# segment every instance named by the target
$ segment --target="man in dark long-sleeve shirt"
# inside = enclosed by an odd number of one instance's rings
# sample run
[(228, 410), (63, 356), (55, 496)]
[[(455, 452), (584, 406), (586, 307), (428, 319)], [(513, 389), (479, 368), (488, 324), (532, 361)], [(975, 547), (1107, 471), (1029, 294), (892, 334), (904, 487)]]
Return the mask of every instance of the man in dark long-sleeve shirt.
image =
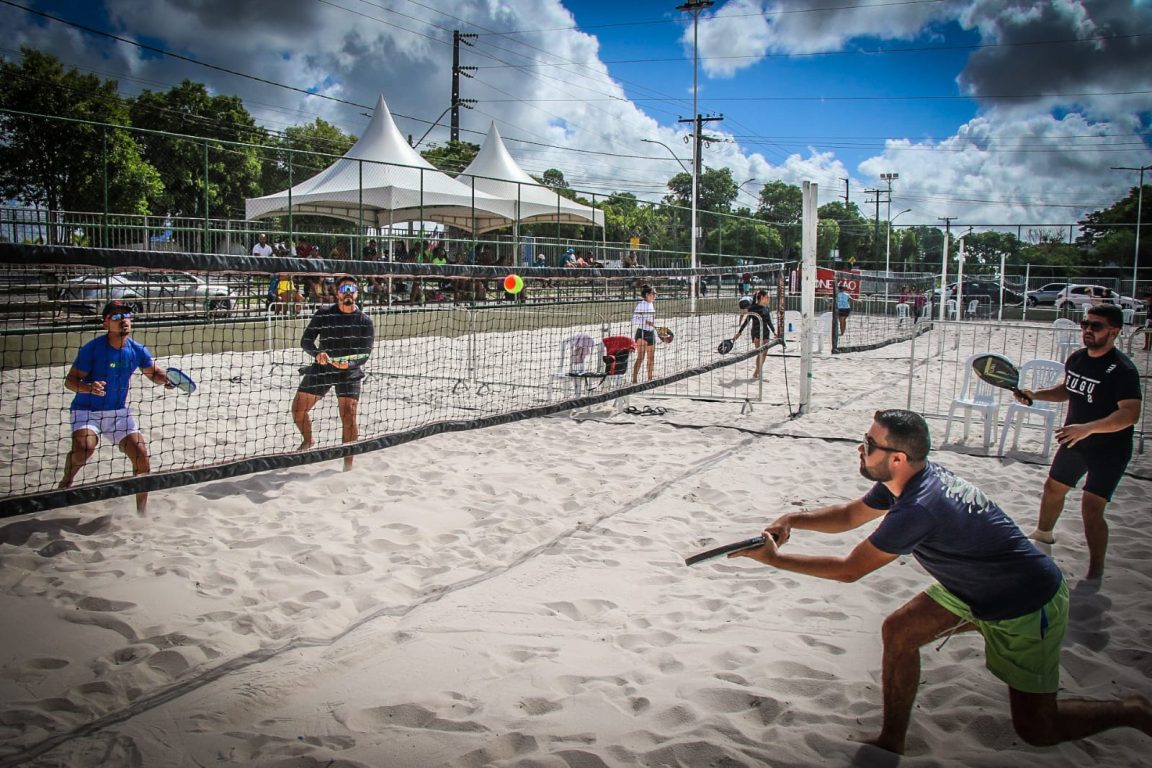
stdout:
[[(363, 369), (374, 344), (374, 327), (372, 321), (357, 305), (358, 283), (354, 277), (342, 277), (336, 285), (337, 302), (316, 312), (303, 334), (301, 346), (315, 361), (302, 369), (303, 376), (292, 404), (292, 416), (303, 438), (299, 450), (307, 450), (313, 446), (310, 410), (335, 386), (342, 425), (342, 440), (346, 443), (358, 439), (357, 413)], [(352, 465), (352, 456), (343, 459), (346, 472)]]

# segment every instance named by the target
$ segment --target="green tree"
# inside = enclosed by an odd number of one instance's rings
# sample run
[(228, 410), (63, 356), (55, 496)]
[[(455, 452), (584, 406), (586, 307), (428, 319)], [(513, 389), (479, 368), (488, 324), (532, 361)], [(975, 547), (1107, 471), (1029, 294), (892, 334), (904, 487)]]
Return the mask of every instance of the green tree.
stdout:
[[(160, 189), (160, 176), (142, 157), (130, 131), (82, 122), (67, 123), (29, 116), (0, 112), (0, 193), (4, 198), (54, 210), (148, 214), (148, 199)], [(119, 96), (116, 82), (78, 73), (76, 69), (65, 70), (57, 58), (25, 47), (20, 64), (0, 61), (0, 104), (11, 110), (126, 126), (130, 124), (127, 106)], [(107, 209), (104, 196), (105, 180), (108, 186)], [(59, 232), (50, 235), (54, 241)]]
[(817, 259), (829, 259), (832, 249), (837, 248), (840, 238), (840, 225), (838, 221), (834, 219), (818, 219), (817, 226)]
[(438, 169), (454, 177), (463, 172), (470, 164), (480, 150), (480, 146), (471, 142), (449, 140), (446, 144), (434, 146), (420, 153), (424, 158)]
[(773, 181), (766, 184), (761, 188), (756, 216), (776, 226), (782, 242), (782, 257), (796, 260), (800, 255), (802, 233), (800, 225), (802, 216), (802, 207), (803, 195), (800, 187), (779, 181)]
[[(261, 183), (263, 194), (275, 193), (306, 180), (330, 165), (336, 158), (345, 154), (356, 143), (356, 137), (345, 133), (335, 126), (318, 117), (313, 123), (290, 127), (284, 130), (283, 134), (271, 141), (262, 166)], [(289, 175), (289, 163), (292, 167)]]
[(819, 219), (835, 220), (839, 226), (839, 235), (837, 245), (841, 260), (860, 269), (866, 262), (871, 261), (872, 223), (864, 217), (855, 203), (846, 204), (836, 201), (821, 206), (818, 210)]
[(995, 274), (999, 273), (1001, 254), (1005, 256), (1006, 268), (1020, 265), (1019, 256), (1023, 246), (1013, 233), (990, 231), (969, 234), (964, 239), (967, 261), (964, 271), (973, 275), (982, 274)]
[[(166, 189), (152, 201), (153, 209), (183, 216), (230, 215), (243, 211), (245, 198), (263, 193), (260, 184), (262, 170), (261, 153), (256, 145), (267, 145), (267, 133), (257, 125), (237, 96), (211, 96), (203, 84), (186, 81), (164, 93), (145, 90), (132, 102), (131, 113), (134, 124), (157, 131), (194, 136), (198, 138), (182, 138), (154, 133), (141, 137), (145, 158), (161, 171)], [(245, 146), (224, 142), (244, 142)]]
[[(719, 169), (705, 168), (699, 176), (697, 210), (709, 212), (729, 212), (738, 192), (738, 187), (733, 178), (731, 170), (727, 168)], [(671, 193), (664, 199), (668, 203), (690, 209), (692, 197), (692, 178), (690, 174), (682, 172), (670, 178), (667, 186)]]
[(608, 198), (599, 206), (605, 214), (605, 236), (609, 241), (626, 242), (634, 235), (640, 238), (641, 242), (652, 247), (660, 247), (667, 229), (667, 216), (665, 210), (646, 203), (641, 203), (633, 193), (618, 193)]
[[(1098, 264), (1108, 264), (1131, 267), (1135, 256), (1135, 241), (1138, 203), (1140, 199), (1140, 188), (1134, 185), (1127, 196), (1106, 209), (1089, 213), (1082, 224), (1081, 233), (1076, 242), (1086, 254), (1088, 261)], [(1143, 203), (1139, 218), (1144, 231), (1140, 241), (1139, 264), (1152, 265), (1152, 237), (1148, 237), (1146, 228), (1152, 221), (1152, 185), (1144, 184)]]

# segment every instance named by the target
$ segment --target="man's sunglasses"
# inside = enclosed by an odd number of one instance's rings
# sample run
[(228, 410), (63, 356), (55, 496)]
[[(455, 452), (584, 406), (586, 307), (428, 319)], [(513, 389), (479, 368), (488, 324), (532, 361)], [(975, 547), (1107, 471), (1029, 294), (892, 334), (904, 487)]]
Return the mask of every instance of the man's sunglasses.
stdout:
[(876, 450), (881, 450), (887, 452), (905, 452), (901, 449), (880, 445), (869, 435), (865, 434), (862, 443), (865, 449), (865, 455), (870, 455)]
[(107, 319), (114, 321), (118, 321), (133, 318), (133, 312), (122, 312), (111, 314), (106, 316), (106, 320)]
[(358, 286), (354, 284), (349, 283), (345, 283), (338, 287), (338, 292), (342, 294), (357, 293), (358, 291)]
[(1082, 320), (1080, 323), (1080, 327), (1084, 330), (1089, 330), (1094, 333), (1097, 333), (1110, 327), (1108, 324), (1098, 321)]

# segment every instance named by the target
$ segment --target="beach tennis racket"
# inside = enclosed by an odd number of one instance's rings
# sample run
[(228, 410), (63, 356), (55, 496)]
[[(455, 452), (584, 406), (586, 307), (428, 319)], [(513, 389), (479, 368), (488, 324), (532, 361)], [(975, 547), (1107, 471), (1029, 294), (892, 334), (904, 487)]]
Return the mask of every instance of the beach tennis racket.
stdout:
[(337, 356), (330, 356), (330, 360), (333, 362), (352, 362), (365, 360), (370, 357), (370, 353), (358, 353), (354, 354)]
[(1034, 403), (1032, 399), (1023, 394), (1019, 388), (1019, 370), (1009, 359), (999, 354), (989, 353), (975, 358), (972, 362), (972, 366), (976, 374), (984, 381), (994, 386), (1009, 390), (1030, 406)]
[(720, 354), (726, 354), (732, 351), (734, 347), (734, 342), (730, 339), (724, 339), (718, 346), (716, 351)]
[(177, 368), (167, 368), (166, 373), (170, 387), (178, 389), (187, 394), (190, 394), (196, 391), (197, 385), (193, 379), (187, 374)]
[(674, 338), (674, 332), (666, 326), (661, 326), (655, 329), (657, 335), (663, 343), (667, 344), (672, 342)]
[(685, 558), (685, 564), (690, 566), (711, 559), (727, 555), (734, 552), (761, 547), (765, 542), (765, 536), (758, 536), (753, 538), (727, 544), (697, 553)]

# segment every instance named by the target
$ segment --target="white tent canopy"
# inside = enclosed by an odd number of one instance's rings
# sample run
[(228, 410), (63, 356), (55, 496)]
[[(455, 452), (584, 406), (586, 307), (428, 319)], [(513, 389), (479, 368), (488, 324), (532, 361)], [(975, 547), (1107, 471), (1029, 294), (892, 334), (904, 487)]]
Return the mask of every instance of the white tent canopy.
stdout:
[(462, 182), (494, 197), (510, 201), (514, 204), (507, 214), (522, 224), (549, 222), (604, 225), (604, 215), (602, 211), (566, 198), (539, 183), (520, 168), (508, 152), (493, 121), (482, 148), (464, 172), (457, 178)]
[(501, 200), (452, 178), (433, 167), (402, 137), (381, 95), (369, 126), (358, 141), (343, 157), (315, 176), (279, 193), (246, 200), (246, 218), (250, 220), (286, 215), (289, 211), (297, 215), (322, 215), (374, 227), (384, 227), (396, 222), (413, 221), (434, 221), (476, 233), (512, 225), (512, 208), (508, 200)]

